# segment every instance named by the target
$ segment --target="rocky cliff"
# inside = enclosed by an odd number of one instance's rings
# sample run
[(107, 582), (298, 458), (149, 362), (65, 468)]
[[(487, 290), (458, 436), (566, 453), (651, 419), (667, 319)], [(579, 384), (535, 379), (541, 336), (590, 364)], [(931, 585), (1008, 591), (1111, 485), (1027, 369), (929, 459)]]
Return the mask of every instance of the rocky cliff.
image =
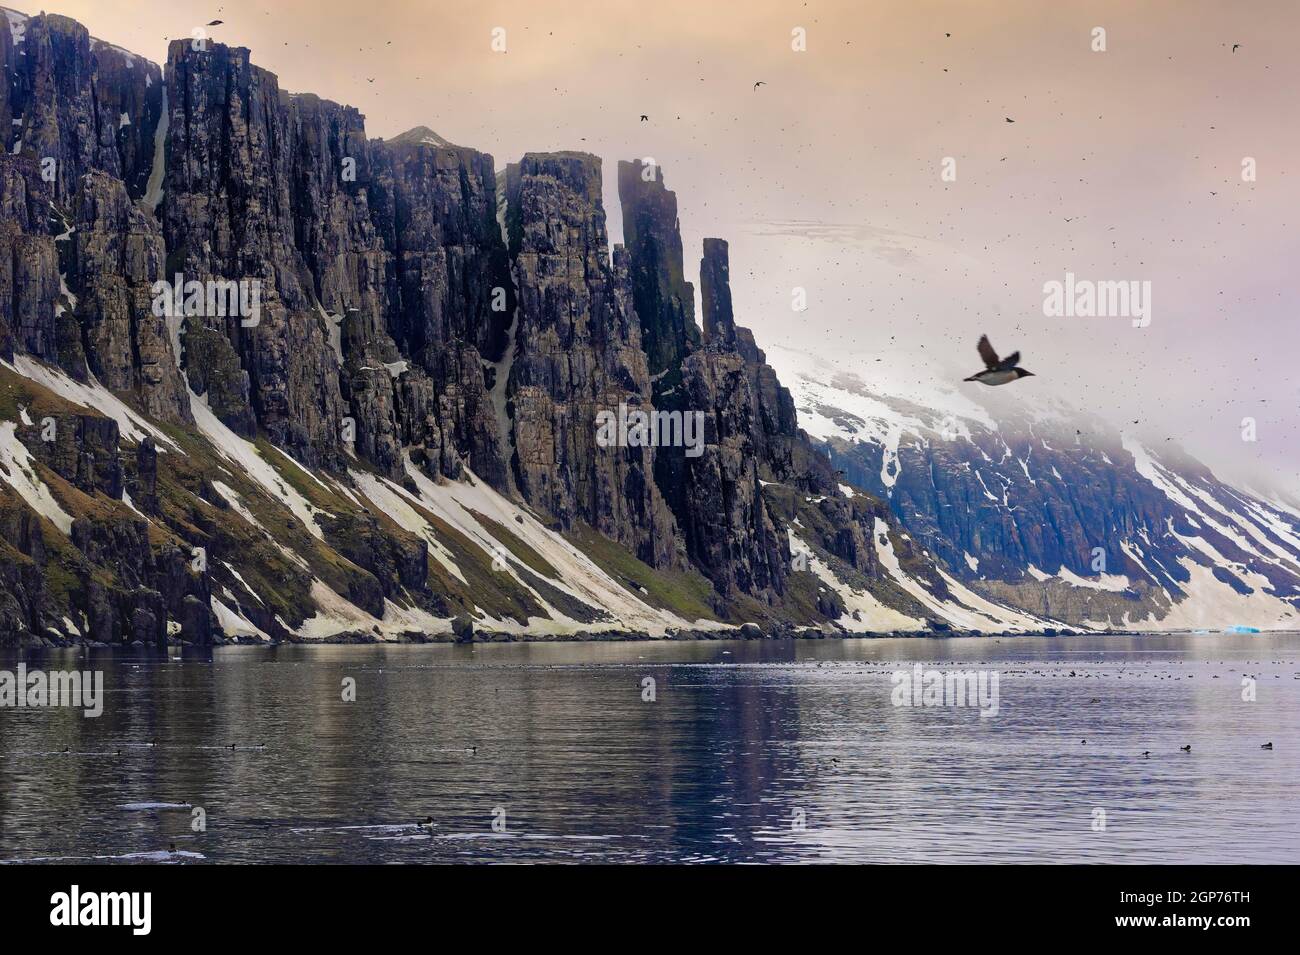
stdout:
[[(290, 94), (241, 47), (173, 41), (164, 69), (94, 38), (68, 18), (7, 13), (0, 35), (0, 128), (7, 130), (0, 180), (0, 640), (207, 641), (214, 639), (432, 639), (694, 633), (757, 622), (767, 632), (869, 632), (1187, 624), (1193, 599), (1212, 583), (1269, 612), (1295, 604), (1296, 514), (1232, 493), (1190, 463), (1155, 462), (1101, 431), (1074, 442), (1033, 429), (964, 429), (957, 440), (900, 440), (909, 426), (887, 425), (882, 441), (849, 406), (864, 383), (797, 373), (792, 394), (733, 309), (728, 243), (707, 238), (700, 258), (701, 330), (680, 231), (678, 201), (657, 166), (618, 164), (624, 243), (607, 236), (600, 159), (582, 152), (530, 153), (498, 172), (494, 158), (419, 127), (391, 140), (370, 139), (358, 110), (308, 94)], [(1109, 563), (1104, 574), (1086, 575), (1100, 545)]]
[(159, 66), (112, 45), (91, 38), (84, 26), (69, 18), (51, 14), (27, 17), (14, 11), (5, 11), (8, 29), (0, 31), (0, 71), (6, 78), (7, 100), (0, 96), (0, 126), (7, 151), (38, 157), (57, 201), (68, 202), (84, 174), (96, 169), (122, 181), (134, 199), (144, 195), (154, 152), (154, 134), (162, 110), (162, 75)]
[(511, 255), (518, 292), (518, 325), (508, 391), (513, 420), (515, 469), (520, 491), (531, 504), (556, 518), (562, 528), (570, 530), (579, 519), (622, 544), (651, 566), (664, 567), (677, 561), (675, 528), (654, 481), (654, 459), (682, 449), (600, 443), (595, 423), (600, 412), (625, 408), (649, 410), (653, 407), (650, 379), (629, 275), (632, 259), (622, 247), (615, 247), (611, 261), (601, 197), (601, 163), (597, 157), (578, 153), (530, 154), (508, 169), (507, 212)]

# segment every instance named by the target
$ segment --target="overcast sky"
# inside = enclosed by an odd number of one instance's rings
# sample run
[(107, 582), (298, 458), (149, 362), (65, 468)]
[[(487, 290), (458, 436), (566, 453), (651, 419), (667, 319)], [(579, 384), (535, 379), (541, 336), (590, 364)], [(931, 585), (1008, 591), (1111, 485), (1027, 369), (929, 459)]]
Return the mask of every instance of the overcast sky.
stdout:
[[(417, 124), (493, 154), (499, 168), (528, 150), (581, 149), (603, 156), (612, 236), (621, 235), (613, 170), (619, 158), (653, 157), (678, 195), (689, 276), (694, 282), (703, 236), (730, 239), (736, 318), (767, 341), (843, 356), (861, 351), (865, 378), (875, 357), (899, 361), (910, 350), (936, 351), (957, 378), (978, 369), (974, 340), (984, 331), (1004, 353), (1019, 348), (1036, 378), (1014, 384), (1026, 403), (1048, 389), (1157, 441), (1170, 436), (1227, 476), (1263, 476), (1300, 491), (1296, 219), (1300, 189), (1297, 51), (1300, 4), (1292, 0), (938, 0), (682, 2), (327, 0), (50, 0), (50, 10), (79, 18), (97, 36), (162, 62), (167, 42), (219, 17), (215, 39), (252, 48), (254, 62), (278, 74), (283, 89), (311, 92), (361, 108), (372, 136), (391, 136)], [(1145, 329), (1125, 317), (1045, 317), (1043, 285), (1068, 273), (1090, 280), (1150, 281), (1152, 314)], [(1256, 419), (1257, 442), (1242, 441), (1244, 417)], [(807, 290), (807, 311), (791, 309), (796, 286)], [(495, 27), (505, 28), (506, 53), (491, 50)], [(944, 156), (955, 159), (956, 181), (941, 180)], [(806, 52), (791, 49), (796, 27), (806, 30)], [(1095, 27), (1105, 28), (1106, 52), (1093, 52)], [(1242, 179), (1244, 157), (1256, 162), (1257, 181)]]

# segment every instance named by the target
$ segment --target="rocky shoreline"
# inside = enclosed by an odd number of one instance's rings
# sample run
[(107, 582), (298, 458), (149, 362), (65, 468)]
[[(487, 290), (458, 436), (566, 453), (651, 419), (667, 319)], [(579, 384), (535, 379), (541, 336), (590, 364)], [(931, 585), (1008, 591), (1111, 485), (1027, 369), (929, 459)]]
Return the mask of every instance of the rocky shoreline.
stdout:
[[(638, 631), (580, 631), (568, 634), (477, 631), (467, 637), (450, 633), (432, 634), (412, 632), (382, 637), (362, 630), (313, 639), (266, 640), (245, 636), (215, 639), (208, 646), (362, 645), (443, 644), (637, 642), (881, 639), (892, 638), (971, 638), (1105, 636), (1137, 636), (1145, 631), (1110, 630), (1093, 632), (1047, 628), (1034, 632), (936, 631), (849, 632), (808, 628), (775, 628), (765, 631), (755, 625), (749, 624), (735, 628), (720, 630), (669, 630), (662, 637)], [(112, 644), (77, 637), (59, 638), (31, 635), (3, 648), (22, 650), (73, 648), (139, 650), (159, 649), (141, 641)], [(166, 647), (201, 648), (195, 644), (170, 637)], [(1192, 631), (1166, 631), (1171, 634), (1188, 633)]]

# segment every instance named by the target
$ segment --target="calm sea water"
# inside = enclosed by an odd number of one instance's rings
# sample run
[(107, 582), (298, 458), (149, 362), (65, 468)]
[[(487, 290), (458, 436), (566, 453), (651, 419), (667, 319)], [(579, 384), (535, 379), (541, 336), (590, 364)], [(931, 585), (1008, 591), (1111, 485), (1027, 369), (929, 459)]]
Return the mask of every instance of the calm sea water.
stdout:
[[(58, 650), (27, 659), (28, 667), (102, 669), (107, 703), (98, 720), (67, 710), (0, 709), (0, 860), (228, 862), (964, 862), (1300, 863), (1300, 635), (938, 639), (760, 642), (347, 646), (218, 649), (208, 657)], [(998, 672), (999, 713), (983, 719), (976, 708), (893, 706), (891, 673), (919, 662), (935, 668)], [(195, 833), (187, 803), (204, 809), (207, 830)], [(1242, 701), (1242, 677), (1256, 677), (1256, 701)], [(356, 702), (342, 701), (343, 679), (355, 679)], [(645, 677), (655, 680), (655, 701), (643, 701)]]

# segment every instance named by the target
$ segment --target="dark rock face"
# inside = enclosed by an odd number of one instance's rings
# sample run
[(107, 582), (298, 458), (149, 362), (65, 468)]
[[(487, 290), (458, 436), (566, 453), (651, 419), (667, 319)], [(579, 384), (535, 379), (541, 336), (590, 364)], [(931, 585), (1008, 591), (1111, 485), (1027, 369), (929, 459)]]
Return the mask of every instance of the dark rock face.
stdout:
[[(90, 37), (84, 26), (66, 17), (46, 14), (25, 19), (22, 39), (15, 44), (7, 29), (0, 45), (0, 75), (4, 78), (9, 100), (0, 106), (6, 149), (39, 160), (51, 160), (52, 193), (60, 205), (69, 202), (82, 175), (97, 169), (123, 182), (133, 198), (143, 196), (153, 156), (153, 136), (161, 113), (162, 77), (159, 66)], [(11, 148), (21, 142), (21, 151)]]
[[(21, 113), (22, 105), (19, 99), (16, 80), (16, 74), (20, 66), (19, 59), (22, 55), (21, 42), (15, 40), (16, 28), (9, 22), (0, 22), (0, 76), (5, 80), (4, 89), (0, 91), (0, 142), (4, 147), (4, 153), (11, 153), (17, 134), (11, 131), (16, 128), (13, 122), (16, 113), (21, 123)], [(25, 32), (27, 24), (23, 23), (17, 29)], [(7, 14), (0, 14), (0, 20), (7, 20)]]
[(180, 616), (180, 631), (182, 639), (196, 646), (206, 646), (212, 643), (212, 629), (211, 622), (212, 614), (208, 606), (192, 595), (188, 595), (183, 598)]
[(631, 275), (635, 306), (641, 323), (643, 344), (651, 375), (673, 377), (684, 359), (700, 342), (700, 335), (694, 319), (694, 295), (692, 286), (684, 280), (683, 253), (679, 229), (676, 195), (664, 186), (661, 168), (637, 161), (618, 164), (618, 184), (623, 213), (624, 241), (632, 260)]
[[(502, 356), (514, 303), (506, 247), (496, 220), (496, 182), (492, 157), (474, 150), (399, 140), (377, 147), (375, 177), (368, 187), (372, 208), (387, 248), (392, 251), (400, 298), (395, 336), (404, 354), (412, 356), (423, 365), (435, 360), (439, 351), (457, 341), (475, 348), (485, 360), (496, 361)], [(497, 288), (503, 291), (497, 308), (492, 307)]]
[(36, 608), (45, 602), (44, 584), (42, 568), (8, 546), (7, 542), (0, 541), (0, 636), (10, 642), (21, 636), (30, 636), (34, 633), (29, 622), (40, 618)]
[(600, 159), (583, 153), (530, 154), (508, 170), (508, 213), (518, 302), (518, 331), (508, 393), (513, 410), (516, 482), (527, 501), (553, 516), (563, 528), (582, 520), (627, 546), (652, 567), (676, 562), (675, 528), (653, 480), (655, 448), (602, 446), (597, 441), (597, 422), (600, 412), (619, 413), (619, 407), (651, 410), (651, 387), (630, 285), (628, 254), (616, 247), (611, 266), (601, 196)]
[(392, 476), (401, 474), (403, 446), (417, 446), (444, 477), (458, 477), (465, 463), (500, 490), (507, 488), (507, 466), (484, 366), (501, 358), (514, 303), (505, 246), (495, 219), (496, 198), (491, 156), (407, 139), (393, 143), (367, 141), (359, 112), (310, 95), (285, 95), (273, 75), (250, 64), (248, 51), (212, 44), (204, 51), (180, 41), (171, 47), (168, 72), (170, 114), (164, 219), (170, 272), (178, 270), (187, 278), (255, 279), (261, 283), (261, 320), (257, 325), (206, 316), (202, 324), (229, 342), (229, 350), (209, 340), (185, 351), (191, 385), (214, 390), (218, 400), (210, 402), (225, 423), (247, 435), (257, 426), (307, 465), (342, 469), (347, 446)]
[(221, 329), (210, 327), (199, 317), (186, 317), (182, 321), (185, 374), (189, 389), (203, 398), (217, 417), (237, 434), (250, 438), (257, 434), (257, 422), (250, 397), (250, 375), (242, 366), (234, 346)]
[[(360, 116), (353, 110), (281, 93), (275, 75), (251, 65), (248, 50), (215, 44), (197, 51), (189, 40), (171, 43), (167, 71), (169, 118), (163, 230), (168, 250), (168, 275), (182, 274), (184, 281), (250, 282), (260, 291), (260, 314), (202, 315), (203, 325), (225, 335), (249, 378), (249, 408), (225, 407), (218, 414), (233, 427), (247, 421), (249, 409), (270, 438), (309, 465), (342, 466), (341, 424), (345, 410), (339, 383), (339, 361), (318, 303), (341, 312), (349, 305), (375, 312), (380, 294), (372, 258), (379, 250), (363, 219), (355, 222), (362, 234), (350, 254), (330, 254), (329, 240), (338, 236), (322, 224), (356, 211), (340, 193), (342, 153), (365, 148)], [(220, 391), (229, 398), (239, 394), (239, 383), (225, 382)], [(344, 287), (358, 295), (355, 303), (337, 301)], [(204, 377), (224, 374), (223, 365), (200, 368)], [(310, 273), (308, 262), (316, 262), (320, 272)]]
[(51, 191), (40, 177), (38, 167), (31, 159), (0, 155), (0, 355), (11, 361), (15, 348), (48, 362), (57, 364), (59, 355), (54, 308), (59, 295), (58, 259), (48, 225)]
[(729, 280), (729, 245), (724, 239), (706, 238), (703, 245), (700, 273), (704, 336), (707, 341), (721, 348), (731, 349), (735, 347), (736, 333)]
[(91, 415), (63, 414), (53, 417), (53, 441), (42, 440), (43, 425), (19, 426), (16, 433), (34, 457), (78, 489), (92, 494), (99, 491), (112, 498), (121, 499), (123, 475), (119, 454), (119, 430), (116, 420)]
[(85, 361), (101, 383), (115, 392), (128, 392), (152, 418), (175, 423), (192, 423), (188, 399), (164, 316), (155, 314), (153, 284), (162, 277), (166, 254), (158, 224), (130, 201), (123, 183), (101, 172), (92, 172), (83, 177), (73, 198), (72, 213), (73, 231), (66, 241), (69, 246), (67, 280), (78, 298), (73, 313), (80, 328)]
[(706, 335), (703, 348), (693, 320), (692, 289), (683, 279), (675, 195), (664, 189), (659, 169), (649, 182), (640, 163), (621, 163), (619, 182), (634, 278), (634, 295), (643, 330), (658, 337), (661, 358), (677, 364), (661, 368), (655, 395), (656, 407), (704, 415), (705, 449), (699, 457), (659, 452), (655, 477), (682, 531), (688, 555), (725, 598), (748, 594), (776, 607), (782, 603), (790, 557), (784, 523), (774, 517), (764, 500), (762, 482), (790, 483), (805, 490), (833, 490), (829, 469), (798, 430), (792, 397), (779, 383), (749, 330), (735, 325), (729, 281), (729, 255), (726, 241), (706, 238), (700, 270)]
[[(661, 169), (638, 161), (618, 163), (618, 183), (634, 308), (637, 312), (652, 385), (651, 401), (657, 411), (685, 416), (706, 409), (690, 404), (682, 379), (684, 359), (700, 344), (699, 331), (694, 319), (694, 290), (684, 277), (683, 256), (675, 194), (665, 188)], [(699, 565), (702, 557), (691, 545), (692, 533), (688, 530), (694, 520), (686, 458), (679, 448), (657, 455), (653, 478), (679, 527), (683, 529), (687, 554)]]
[(159, 501), (157, 495), (157, 450), (152, 438), (147, 437), (136, 446), (135, 467), (128, 484), (131, 497), (137, 509), (146, 514), (156, 515), (160, 513)]
[(789, 551), (783, 528), (773, 521), (764, 502), (754, 436), (756, 427), (754, 398), (742, 356), (709, 348), (691, 355), (683, 365), (683, 386), (687, 407), (704, 411), (706, 448), (699, 458), (684, 458), (687, 487), (684, 497), (687, 503), (682, 524), (691, 556), (723, 596), (734, 596), (737, 591), (776, 603), (783, 591)]
[(394, 394), (405, 443), (424, 446), (446, 477), (458, 476), (462, 454), (476, 473), (500, 490), (508, 489), (507, 463), (502, 448), (509, 435), (500, 435), (484, 366), (503, 358), (515, 302), (506, 247), (496, 220), (496, 180), (491, 157), (473, 150), (436, 145), (436, 136), (408, 136), (375, 145), (373, 175), (367, 186), (371, 214), (391, 260), (392, 286), (389, 291), (390, 327), (400, 357), (407, 356), (422, 375), (403, 381)]

